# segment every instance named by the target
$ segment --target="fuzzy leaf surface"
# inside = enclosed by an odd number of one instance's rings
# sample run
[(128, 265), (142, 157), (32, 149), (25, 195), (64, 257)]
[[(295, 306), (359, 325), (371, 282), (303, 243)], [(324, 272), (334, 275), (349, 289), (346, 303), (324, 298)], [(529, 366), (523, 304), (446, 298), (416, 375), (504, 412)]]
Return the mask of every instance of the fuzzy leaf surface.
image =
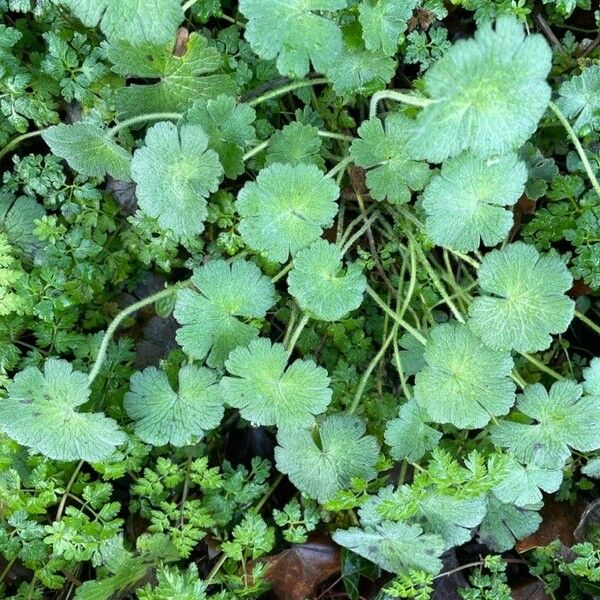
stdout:
[(556, 103), (568, 119), (576, 119), (572, 124), (577, 133), (584, 127), (596, 130), (600, 127), (600, 65), (591, 65), (583, 70), (583, 72), (562, 83), (559, 89), (559, 97)]

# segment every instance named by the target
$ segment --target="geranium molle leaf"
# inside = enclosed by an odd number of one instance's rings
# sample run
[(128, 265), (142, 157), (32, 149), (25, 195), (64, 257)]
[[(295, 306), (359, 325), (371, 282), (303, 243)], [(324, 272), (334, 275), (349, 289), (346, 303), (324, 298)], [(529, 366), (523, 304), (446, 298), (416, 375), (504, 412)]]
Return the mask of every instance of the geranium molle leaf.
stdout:
[(559, 97), (556, 102), (567, 118), (576, 118), (572, 127), (578, 132), (585, 127), (596, 130), (600, 127), (600, 65), (591, 65), (583, 70), (581, 74), (577, 75), (562, 83), (559, 89)]
[(420, 111), (410, 138), (410, 146), (416, 157), (439, 163), (468, 149), (478, 156), (485, 157), (516, 150), (533, 134), (550, 101), (550, 87), (546, 81), (551, 66), (552, 52), (544, 38), (539, 34), (525, 35), (523, 26), (514, 16), (500, 16), (494, 27), (489, 22), (479, 28), (473, 39), (457, 41), (424, 75), (424, 88), (431, 101)]
[(201, 438), (205, 432), (218, 426), (224, 413), (223, 403), (217, 382), (217, 377), (214, 372), (206, 368), (193, 365), (185, 365), (179, 370), (178, 387), (175, 391), (169, 381), (166, 373), (154, 367), (150, 367), (141, 372), (134, 373), (131, 379), (131, 390), (125, 395), (124, 407), (134, 424), (135, 433), (142, 441), (157, 446), (168, 444), (179, 446), (190, 445), (195, 438)]
[(77, 408), (89, 401), (88, 375), (74, 370), (68, 361), (51, 358), (45, 362), (43, 373), (37, 367), (31, 366), (16, 374), (12, 382), (8, 386), (8, 397), (0, 400), (0, 431), (24, 446), (55, 460), (67, 461), (84, 460), (90, 462), (99, 462), (108, 458), (116, 448), (127, 440), (127, 436), (120, 430), (116, 422), (100, 412), (92, 413), (79, 412)]
[(589, 366), (583, 369), (583, 376), (584, 380), (582, 385), (585, 393), (594, 396), (600, 396), (600, 357), (595, 357), (590, 361)]
[(554, 383), (548, 392), (541, 383), (528, 386), (517, 400), (517, 410), (533, 420), (532, 424), (502, 420), (492, 429), (491, 439), (497, 446), (509, 449), (512, 455), (524, 464), (534, 464), (540, 467), (550, 469), (561, 469), (571, 454), (571, 448), (581, 452), (589, 452), (600, 448), (600, 422), (597, 417), (600, 410), (600, 396), (582, 395), (582, 387), (572, 381), (559, 381)]
[(331, 226), (338, 209), (336, 202), (339, 195), (339, 188), (331, 178), (325, 177), (316, 166), (303, 164), (295, 165), (275, 163), (260, 171), (255, 181), (246, 183), (239, 193), (236, 203), (236, 207), (241, 217), (239, 228), (242, 237), (249, 247), (266, 255), (270, 260), (281, 263), (285, 262), (289, 257), (319, 238), (324, 228)]
[(486, 246), (493, 246), (505, 239), (513, 224), (513, 214), (511, 208), (523, 194), (527, 177), (527, 166), (512, 153), (493, 159), (482, 159), (466, 152), (456, 157), (447, 159), (442, 166), (441, 173), (433, 178), (423, 193), (423, 207), (427, 216), (425, 226), (428, 235), (434, 243), (464, 252), (473, 251), (479, 248), (481, 241)]
[(241, 417), (253, 423), (260, 425), (275, 425), (289, 428), (310, 426), (314, 421), (314, 416), (323, 412), (331, 402), (332, 392), (329, 387), (330, 380), (325, 369), (316, 365), (314, 361), (298, 359), (288, 366), (288, 353), (282, 345), (263, 338), (259, 338), (251, 341), (248, 347), (239, 347), (231, 352), (225, 366), (230, 375), (221, 379), (221, 389), (226, 402), (231, 406), (240, 410)]
[(335, 414), (326, 417), (318, 428), (319, 445), (310, 430), (297, 428), (281, 428), (278, 434), (278, 446), (274, 449), (277, 469), (288, 476), (291, 482), (305, 495), (322, 503), (332, 498), (338, 491), (348, 488), (353, 478), (359, 478), (366, 481), (373, 479), (377, 473), (374, 467), (379, 457), (379, 445), (373, 436), (365, 435), (366, 427), (363, 421), (354, 416)]
[(293, 165), (304, 164), (313, 164), (321, 170), (324, 166), (324, 161), (320, 154), (322, 142), (316, 127), (295, 121), (285, 126), (273, 134), (270, 139), (266, 154), (265, 166), (277, 163), (288, 163)]
[(435, 422), (452, 424), (459, 428), (468, 429), (484, 427), (495, 416), (507, 414), (515, 401), (515, 386), (510, 377), (513, 366), (513, 361), (509, 353), (497, 351), (485, 347), (466, 325), (454, 324), (440, 324), (431, 329), (424, 356), (426, 365), (416, 376), (414, 392), (416, 401)]
[(80, 123), (75, 123), (71, 125), (63, 124), (49, 127), (43, 131), (42, 136), (54, 154), (66, 160), (70, 167), (82, 175), (90, 177), (102, 177), (108, 174), (116, 179), (126, 181), (130, 181), (131, 155), (109, 137), (106, 131), (92, 124)]
[(293, 267), (288, 276), (288, 288), (290, 293), (296, 300), (301, 309), (314, 318), (327, 321), (338, 320), (361, 305), (366, 285), (366, 279), (360, 267), (354, 263), (349, 263), (344, 271), (342, 261), (342, 254), (339, 247), (324, 240), (317, 240), (310, 247), (300, 250), (294, 258)]
[(407, 21), (412, 17), (414, 8), (418, 4), (417, 0), (364, 0), (359, 6), (359, 21), (362, 27), (362, 36), (367, 49), (373, 51), (380, 51), (390, 57), (395, 54), (399, 44), (401, 35), (408, 27)]
[(266, 60), (276, 59), (277, 68), (282, 75), (292, 77), (302, 77), (307, 74), (311, 62), (317, 72), (323, 72), (342, 50), (342, 33), (338, 26), (325, 15), (319, 14), (323, 11), (333, 11), (346, 8), (346, 0), (288, 0), (284, 3), (272, 0), (240, 0), (239, 5), (240, 12), (248, 19), (245, 31), (245, 38), (259, 57)]
[(217, 190), (223, 174), (223, 170), (216, 152), (208, 148), (209, 138), (200, 126), (185, 123), (179, 130), (175, 124), (168, 122), (159, 122), (147, 131), (145, 142), (145, 146), (135, 151), (132, 164), (132, 177), (137, 185), (137, 195), (140, 208), (149, 215), (158, 219), (159, 225), (165, 229), (170, 229), (176, 236), (185, 237), (196, 235), (204, 231), (204, 222), (208, 213), (206, 199), (209, 194)]
[(572, 287), (572, 277), (563, 261), (555, 256), (541, 256), (534, 246), (516, 242), (500, 250), (495, 250), (485, 255), (478, 272), (478, 282), (483, 294), (475, 298), (470, 307), (470, 326), (489, 347), (499, 350), (515, 350), (521, 352), (530, 352), (544, 350), (550, 346), (552, 340), (551, 335), (565, 332), (573, 317), (575, 303), (564, 294)]
[(358, 166), (368, 169), (366, 182), (372, 196), (377, 200), (387, 200), (393, 203), (407, 203), (411, 198), (411, 192), (422, 190), (429, 180), (430, 174), (429, 166), (423, 162), (417, 162), (408, 150), (411, 126), (411, 120), (403, 114), (393, 113), (385, 118), (385, 129), (380, 119), (374, 118), (362, 123), (358, 130), (359, 138), (354, 141), (350, 148), (350, 155)]
[(231, 351), (238, 346), (245, 346), (258, 335), (258, 328), (255, 324), (247, 323), (243, 319), (259, 319), (264, 317), (275, 301), (275, 292), (273, 284), (254, 263), (241, 260), (234, 261), (230, 264), (223, 260), (215, 259), (194, 271), (191, 281), (195, 289), (187, 288), (178, 292), (174, 313), (175, 318), (181, 326), (176, 335), (178, 342), (189, 356), (196, 359), (203, 359), (208, 355), (207, 363), (213, 367), (221, 367)]

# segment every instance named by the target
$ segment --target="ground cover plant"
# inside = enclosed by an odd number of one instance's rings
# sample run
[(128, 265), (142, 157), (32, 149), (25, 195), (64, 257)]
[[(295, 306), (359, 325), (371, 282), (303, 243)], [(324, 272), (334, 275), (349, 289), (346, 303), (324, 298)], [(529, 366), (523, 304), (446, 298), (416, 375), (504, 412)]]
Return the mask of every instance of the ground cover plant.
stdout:
[(0, 598), (24, 600), (193, 600), (241, 598), (318, 599), (592, 599), (600, 594), (600, 301), (600, 13), (589, 0), (104, 0), (0, 0), (0, 483)]

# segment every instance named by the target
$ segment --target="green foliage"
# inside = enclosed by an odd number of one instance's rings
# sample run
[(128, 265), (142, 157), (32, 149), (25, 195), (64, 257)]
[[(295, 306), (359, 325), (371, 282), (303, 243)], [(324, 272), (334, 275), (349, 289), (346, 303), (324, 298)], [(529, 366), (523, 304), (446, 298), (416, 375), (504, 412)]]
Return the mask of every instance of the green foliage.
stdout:
[(592, 65), (580, 74), (563, 83), (559, 89), (559, 97), (557, 104), (568, 118), (576, 117), (573, 126), (576, 131), (580, 131), (585, 128), (589, 131), (598, 129), (600, 125), (599, 117), (600, 103), (597, 96), (600, 89), (600, 65)]

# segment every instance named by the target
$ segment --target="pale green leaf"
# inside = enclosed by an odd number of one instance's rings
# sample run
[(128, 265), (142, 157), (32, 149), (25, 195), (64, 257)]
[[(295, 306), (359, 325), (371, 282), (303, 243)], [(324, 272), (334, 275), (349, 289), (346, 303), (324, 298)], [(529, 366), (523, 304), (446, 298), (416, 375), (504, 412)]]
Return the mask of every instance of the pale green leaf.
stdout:
[(0, 400), (0, 430), (20, 444), (51, 459), (65, 461), (84, 460), (90, 462), (99, 462), (108, 458), (116, 448), (127, 440), (127, 436), (120, 430), (116, 422), (99, 412), (93, 413), (78, 412), (77, 408), (89, 400), (90, 391), (86, 374), (74, 370), (71, 364), (64, 360), (51, 358), (46, 361), (43, 372), (36, 367), (31, 366), (16, 374), (8, 389), (8, 397)]
[(274, 449), (277, 469), (288, 476), (291, 482), (305, 495), (322, 503), (330, 499), (338, 492), (349, 487), (352, 479), (357, 478), (367, 481), (375, 478), (377, 473), (374, 467), (379, 457), (379, 447), (375, 437), (365, 434), (366, 428), (364, 421), (352, 416), (339, 414), (326, 417), (318, 428), (318, 444), (311, 430), (281, 428), (277, 437), (279, 445)]
[(515, 386), (510, 377), (513, 366), (513, 361), (510, 354), (486, 348), (467, 326), (453, 323), (438, 325), (431, 329), (430, 336), (425, 348), (425, 358), (426, 366), (416, 375), (414, 392), (416, 401), (434, 422), (451, 423), (460, 429), (482, 428), (495, 416), (507, 414), (515, 401)]
[(426, 424), (428, 418), (424, 411), (413, 400), (401, 405), (398, 418), (392, 420), (387, 423), (385, 434), (385, 442), (390, 448), (391, 457), (398, 461), (405, 460), (412, 462), (417, 462), (428, 452), (436, 448), (443, 434)]
[(29, 196), (21, 196), (17, 197), (8, 193), (0, 193), (0, 230), (5, 233), (10, 244), (27, 254), (33, 254), (41, 244), (40, 240), (34, 235), (35, 221), (41, 218), (45, 215), (45, 210), (35, 199)]
[(512, 207), (523, 194), (527, 177), (527, 167), (513, 153), (494, 159), (482, 159), (467, 152), (456, 157), (447, 159), (442, 166), (441, 173), (433, 178), (425, 190), (423, 197), (423, 207), (426, 213), (426, 232), (434, 243), (464, 252), (473, 251), (479, 248), (481, 241), (486, 246), (494, 246), (506, 237), (513, 225), (513, 212), (505, 207)]
[(287, 261), (289, 255), (295, 255), (297, 251), (309, 245), (322, 235), (323, 229), (331, 226), (338, 209), (336, 202), (339, 195), (339, 188), (332, 179), (324, 176), (315, 165), (294, 165), (275, 163), (261, 170), (254, 182), (247, 182), (238, 194), (236, 207), (241, 217), (239, 228), (242, 237), (249, 247), (266, 255), (270, 260), (281, 263)]
[(107, 56), (113, 64), (113, 70), (123, 76), (137, 80), (144, 79), (159, 80), (153, 83), (133, 83), (117, 89), (115, 100), (119, 117), (124, 119), (143, 114), (162, 112), (183, 112), (192, 106), (195, 100), (202, 98), (214, 98), (221, 94), (234, 95), (236, 91), (235, 83), (229, 75), (215, 73), (223, 65), (223, 58), (217, 50), (211, 46), (206, 38), (197, 33), (191, 33), (186, 44), (185, 51), (181, 56), (173, 54), (173, 40), (160, 44), (138, 44), (128, 40), (122, 40), (108, 45)]
[(550, 88), (546, 81), (551, 65), (552, 53), (545, 39), (539, 34), (525, 35), (523, 26), (512, 16), (501, 16), (493, 29), (491, 22), (479, 27), (473, 39), (457, 41), (424, 75), (425, 90), (431, 101), (419, 114), (411, 138), (411, 147), (417, 157), (433, 162), (440, 162), (465, 150), (470, 150), (478, 156), (487, 157), (517, 149), (533, 134), (550, 101)]
[(194, 103), (186, 115), (186, 121), (200, 125), (209, 137), (209, 147), (217, 152), (227, 177), (235, 178), (244, 172), (243, 158), (245, 147), (256, 137), (253, 125), (256, 115), (254, 109), (245, 104), (237, 104), (235, 98), (230, 96), (221, 95), (214, 99), (199, 100)]
[(331, 401), (332, 393), (329, 387), (330, 380), (325, 369), (316, 365), (314, 361), (298, 359), (287, 367), (289, 356), (282, 344), (271, 344), (269, 339), (259, 338), (251, 341), (248, 347), (239, 347), (232, 351), (225, 365), (230, 376), (221, 379), (221, 389), (226, 402), (231, 406), (240, 410), (241, 417), (253, 423), (260, 425), (276, 425), (280, 427), (307, 427), (313, 424), (315, 415), (322, 413)]
[(321, 239), (313, 243), (310, 247), (300, 250), (294, 258), (293, 267), (288, 276), (288, 290), (298, 303), (301, 309), (314, 318), (327, 321), (337, 321), (361, 305), (366, 285), (366, 279), (360, 267), (354, 263), (350, 263), (343, 269), (341, 249), (337, 246)]
[(583, 369), (583, 376), (584, 380), (582, 385), (585, 393), (591, 395), (600, 396), (600, 357), (595, 357), (590, 361), (589, 366)]
[(108, 136), (107, 132), (94, 125), (82, 123), (75, 123), (71, 125), (64, 124), (48, 127), (41, 135), (55, 155), (66, 160), (71, 167), (80, 174), (90, 177), (101, 177), (108, 174), (117, 179), (125, 181), (130, 181), (131, 155)]
[(564, 294), (572, 287), (572, 277), (563, 261), (555, 256), (541, 256), (534, 246), (516, 242), (500, 250), (495, 250), (485, 255), (478, 272), (478, 282), (483, 294), (475, 298), (470, 307), (470, 325), (489, 347), (500, 350), (515, 350), (521, 352), (531, 352), (545, 350), (552, 342), (551, 334), (565, 333), (573, 317), (575, 303)]
[(507, 448), (516, 459), (525, 464), (534, 464), (545, 469), (561, 469), (571, 454), (571, 448), (581, 452), (587, 452), (600, 449), (600, 422), (597, 417), (600, 410), (600, 396), (582, 396), (582, 387), (572, 381), (560, 381), (554, 383), (548, 392), (541, 383), (528, 386), (517, 400), (517, 410), (534, 420), (532, 424), (502, 420), (492, 429), (491, 436), (493, 443), (500, 447)]
[(322, 142), (316, 127), (297, 122), (293, 122), (274, 133), (270, 138), (265, 161), (265, 167), (275, 163), (288, 163), (293, 165), (304, 164), (313, 164), (320, 169), (324, 168), (324, 161), (320, 154)]
[(341, 29), (322, 11), (333, 11), (346, 8), (346, 0), (257, 0), (240, 0), (239, 9), (248, 20), (245, 31), (245, 38), (259, 57), (267, 60), (276, 59), (277, 68), (282, 75), (292, 77), (302, 77), (308, 73), (311, 62), (316, 72), (323, 72), (342, 50), (342, 38)]
[(157, 446), (168, 444), (179, 446), (190, 445), (195, 438), (201, 438), (206, 431), (218, 426), (224, 413), (223, 402), (218, 388), (216, 374), (207, 368), (187, 364), (180, 369), (178, 379), (178, 388), (174, 391), (165, 372), (150, 366), (142, 372), (135, 373), (131, 378), (131, 391), (125, 395), (124, 407), (134, 424), (135, 433), (142, 441)]
[(367, 49), (373, 51), (381, 51), (386, 55), (390, 56), (396, 53), (401, 34), (407, 30), (407, 22), (412, 15), (414, 9), (418, 3), (418, 0), (363, 0), (359, 7), (359, 21), (362, 27), (362, 36)]
[(492, 490), (495, 496), (504, 503), (511, 504), (521, 507), (538, 503), (543, 499), (542, 492), (553, 493), (559, 489), (563, 479), (563, 471), (559, 469), (549, 469), (540, 467), (534, 464), (524, 466), (511, 458), (506, 478)]
[(184, 16), (180, 2), (176, 0), (59, 0), (59, 2), (70, 9), (74, 15), (88, 27), (99, 27), (108, 39), (125, 39), (135, 43), (139, 43), (147, 41), (164, 42), (170, 42), (174, 40), (176, 31)]
[(562, 83), (559, 89), (559, 97), (556, 103), (568, 119), (575, 118), (573, 127), (577, 133), (583, 128), (595, 130), (600, 129), (600, 65), (591, 65), (585, 69), (581, 73)]
[(435, 575), (442, 569), (442, 562), (439, 558), (444, 550), (444, 541), (440, 536), (433, 534), (424, 534), (420, 526), (415, 524), (384, 522), (377, 526), (362, 529), (355, 527), (345, 530), (336, 530), (332, 537), (336, 543), (375, 563), (384, 570), (394, 573), (405, 573), (410, 569), (422, 570)]
[(360, 138), (353, 142), (350, 149), (350, 155), (358, 166), (368, 169), (366, 181), (372, 196), (377, 200), (387, 200), (393, 203), (405, 203), (411, 200), (411, 192), (422, 190), (429, 180), (430, 173), (428, 164), (414, 161), (407, 148), (410, 137), (411, 119), (399, 113), (392, 113), (385, 119), (385, 129), (380, 119), (376, 118), (363, 122), (358, 130)]
[(145, 146), (135, 151), (132, 163), (132, 177), (138, 186), (136, 190), (139, 206), (144, 212), (157, 219), (161, 227), (172, 230), (177, 237), (195, 236), (204, 230), (204, 222), (208, 214), (206, 198), (212, 192), (216, 191), (222, 178), (223, 172), (217, 153), (208, 148), (209, 139), (203, 129), (197, 125), (185, 124), (178, 129), (175, 124), (161, 121), (148, 130), (145, 140)]
[(479, 529), (479, 540), (494, 552), (503, 552), (513, 548), (517, 540), (521, 540), (537, 531), (542, 519), (537, 510), (540, 505), (533, 505), (533, 507), (522, 507), (503, 503), (493, 495), (489, 495), (487, 513)]
[(184, 289), (178, 292), (174, 313), (175, 318), (181, 326), (176, 335), (178, 342), (189, 356), (196, 359), (203, 359), (208, 355), (207, 363), (213, 367), (221, 367), (231, 351), (238, 346), (246, 345), (258, 335), (258, 326), (244, 321), (263, 318), (275, 302), (275, 292), (273, 284), (254, 263), (238, 260), (234, 261), (230, 264), (222, 260), (215, 259), (194, 271), (191, 281), (195, 289), (191, 288)]

